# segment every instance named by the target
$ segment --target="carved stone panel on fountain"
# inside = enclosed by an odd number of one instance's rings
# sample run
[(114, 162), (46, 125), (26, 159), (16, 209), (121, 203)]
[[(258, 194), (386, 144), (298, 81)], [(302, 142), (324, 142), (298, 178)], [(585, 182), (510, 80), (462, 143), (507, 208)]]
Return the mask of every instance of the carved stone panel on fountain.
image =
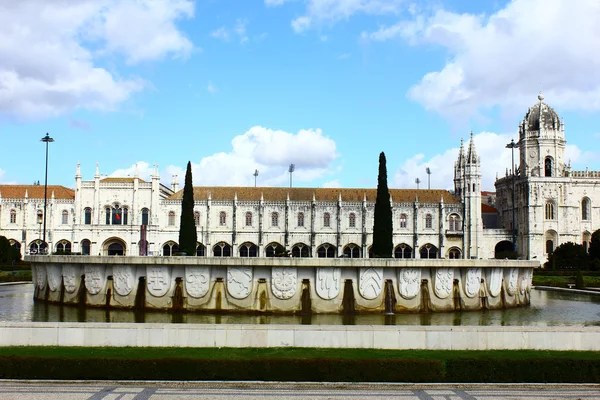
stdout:
[(435, 294), (438, 298), (443, 299), (447, 298), (452, 292), (453, 286), (454, 272), (454, 268), (437, 268), (434, 280), (435, 282), (434, 286), (434, 290)]
[(503, 277), (503, 273), (501, 268), (492, 268), (490, 272), (489, 281), (488, 279), (489, 287), (489, 294), (493, 297), (497, 297), (501, 292), (502, 281)]
[(105, 275), (103, 267), (88, 265), (84, 266), (85, 281), (85, 285), (87, 290), (89, 294), (95, 295), (99, 293), (105, 287), (106, 281)]
[(47, 271), (47, 277), (50, 290), (53, 292), (57, 290), (60, 287), (62, 274), (62, 270), (61, 266), (57, 265), (49, 265), (46, 267)]
[(296, 294), (297, 286), (297, 269), (290, 267), (273, 267), (272, 270), (271, 285), (271, 289), (275, 297), (283, 300), (291, 298)]
[(398, 275), (399, 291), (401, 296), (406, 299), (411, 299), (417, 296), (420, 292), (421, 270), (420, 268), (402, 268), (398, 270)]
[(210, 267), (203, 267), (187, 266), (185, 270), (185, 278), (186, 282), (185, 286), (187, 292), (191, 297), (198, 298), (204, 297), (208, 292), (210, 283)]
[(132, 267), (128, 266), (113, 266), (113, 285), (115, 290), (117, 294), (121, 296), (125, 296), (129, 295), (132, 291), (134, 285), (135, 277), (134, 272)]
[(341, 272), (341, 268), (317, 268), (316, 275), (316, 291), (320, 298), (327, 300), (333, 299), (337, 297), (340, 291)]
[(532, 270), (530, 269), (524, 269), (523, 272), (520, 287), (520, 292), (522, 295), (529, 291), (531, 286), (532, 278)]
[(472, 298), (478, 295), (480, 289), (481, 281), (481, 268), (469, 268), (466, 273), (465, 286), (465, 292), (468, 297)]
[(78, 277), (77, 276), (78, 269), (73, 266), (69, 265), (64, 265), (62, 271), (64, 286), (67, 293), (74, 293), (76, 289)]
[(237, 299), (243, 299), (249, 296), (253, 287), (253, 271), (252, 267), (227, 267), (227, 290), (231, 296)]
[(155, 297), (161, 297), (165, 295), (169, 290), (171, 286), (171, 279), (170, 272), (171, 268), (164, 266), (147, 266), (147, 283), (148, 291)]
[(383, 286), (383, 268), (360, 268), (359, 273), (359, 292), (362, 297), (368, 300), (376, 299), (381, 294)]
[(510, 295), (515, 295), (517, 291), (518, 279), (519, 274), (518, 272), (518, 268), (511, 268), (508, 273), (509, 275), (508, 279), (507, 290)]
[(47, 283), (47, 278), (46, 267), (41, 265), (37, 265), (35, 268), (36, 272), (36, 278), (37, 286), (39, 289), (43, 289), (46, 287)]

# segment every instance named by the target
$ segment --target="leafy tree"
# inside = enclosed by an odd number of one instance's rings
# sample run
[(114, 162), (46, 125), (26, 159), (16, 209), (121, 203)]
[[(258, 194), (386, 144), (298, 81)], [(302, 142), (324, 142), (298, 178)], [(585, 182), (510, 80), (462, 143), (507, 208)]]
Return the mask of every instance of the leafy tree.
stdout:
[(600, 260), (600, 229), (599, 229), (594, 232), (593, 233), (591, 237), (591, 242), (589, 250), (589, 254), (591, 258), (596, 260)]
[(548, 261), (545, 266), (546, 268), (567, 269), (571, 269), (588, 270), (590, 267), (591, 261), (590, 257), (582, 245), (571, 242), (567, 242), (558, 246), (550, 256)]
[(393, 254), (393, 239), (392, 241), (393, 227), (392, 214), (387, 179), (386, 159), (384, 152), (381, 152), (379, 158), (379, 168), (377, 192), (374, 215), (373, 238), (372, 255), (376, 258), (391, 258)]
[(576, 285), (575, 285), (577, 289), (583, 289), (585, 288), (585, 284), (583, 276), (581, 270), (579, 270), (578, 272), (577, 270), (576, 281)]
[(11, 246), (9, 241), (5, 236), (0, 236), (0, 264), (10, 264), (11, 262), (20, 260), (21, 255), (19, 250)]
[(189, 255), (196, 255), (197, 235), (194, 216), (194, 198), (191, 166), (191, 162), (188, 162), (183, 193), (182, 204), (182, 210), (180, 220), (179, 243), (179, 250)]

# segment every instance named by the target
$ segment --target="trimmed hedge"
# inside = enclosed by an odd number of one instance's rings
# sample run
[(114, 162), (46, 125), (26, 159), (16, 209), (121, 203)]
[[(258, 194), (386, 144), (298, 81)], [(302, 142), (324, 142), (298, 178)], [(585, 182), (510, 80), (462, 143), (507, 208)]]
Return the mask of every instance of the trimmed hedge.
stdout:
[[(572, 270), (556, 270), (554, 271), (550, 270), (534, 269), (533, 277), (537, 276), (535, 275), (542, 276), (576, 276), (578, 270), (570, 269)], [(600, 271), (581, 271), (583, 276), (600, 276)]]
[(0, 356), (0, 378), (6, 379), (149, 380), (232, 380), (362, 382), (454, 382), (569, 383), (600, 383), (600, 359), (578, 358), (466, 358), (462, 357), (443, 360), (419, 359), (356, 359), (334, 358), (295, 359), (277, 358), (237, 359), (171, 358), (132, 359), (128, 358), (91, 358), (18, 356)]
[(7, 379), (133, 380), (251, 380), (274, 381), (329, 381), (348, 382), (352, 381), (371, 382), (431, 382), (440, 381), (442, 377), (442, 362), (438, 360), (382, 359), (299, 359), (265, 358), (250, 360), (227, 360), (174, 358), (152, 359), (84, 358), (17, 356), (0, 357), (0, 378)]
[(28, 263), (16, 263), (15, 265), (7, 264), (0, 264), (0, 271), (24, 271), (26, 270), (31, 271), (31, 265)]

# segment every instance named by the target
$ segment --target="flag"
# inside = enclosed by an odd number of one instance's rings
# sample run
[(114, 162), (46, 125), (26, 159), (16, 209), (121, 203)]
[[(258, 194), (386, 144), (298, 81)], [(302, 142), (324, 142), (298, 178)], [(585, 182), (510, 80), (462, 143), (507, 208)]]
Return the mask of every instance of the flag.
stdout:
[(116, 212), (115, 217), (119, 222), (121, 219), (121, 215), (118, 213), (117, 214)]

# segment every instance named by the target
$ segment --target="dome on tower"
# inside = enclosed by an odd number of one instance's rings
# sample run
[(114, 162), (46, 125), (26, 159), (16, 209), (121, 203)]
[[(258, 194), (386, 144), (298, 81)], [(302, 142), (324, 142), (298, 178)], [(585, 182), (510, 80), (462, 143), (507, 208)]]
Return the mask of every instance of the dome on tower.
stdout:
[(524, 120), (528, 131), (538, 131), (542, 129), (551, 130), (556, 130), (560, 129), (560, 119), (557, 113), (549, 106), (543, 102), (544, 98), (541, 92), (538, 96), (539, 102), (529, 108)]

